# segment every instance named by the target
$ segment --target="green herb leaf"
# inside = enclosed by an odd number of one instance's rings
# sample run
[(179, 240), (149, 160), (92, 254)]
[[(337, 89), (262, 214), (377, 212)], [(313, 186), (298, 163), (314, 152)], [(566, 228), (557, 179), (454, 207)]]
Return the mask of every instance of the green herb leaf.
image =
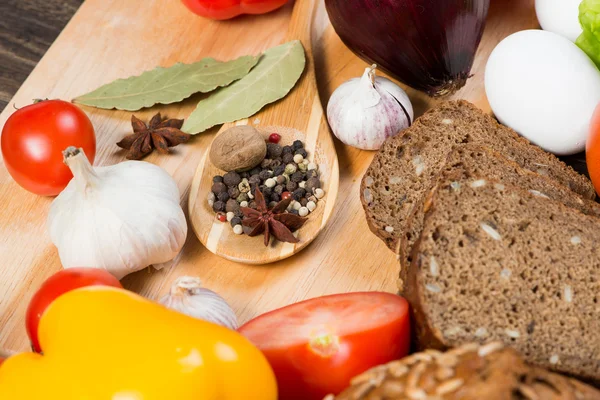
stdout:
[(73, 102), (90, 106), (108, 109), (116, 108), (122, 110), (134, 111), (157, 104), (169, 104), (181, 101), (195, 93), (201, 92), (206, 93), (212, 91), (218, 87), (229, 85), (230, 83), (243, 77), (257, 64), (261, 56), (244, 56), (234, 60), (223, 63), (212, 58), (206, 58), (192, 64), (185, 64), (179, 63), (167, 68), (159, 67), (130, 78), (117, 80), (73, 100)]
[(583, 33), (577, 38), (576, 43), (596, 64), (600, 68), (600, 0), (584, 0), (580, 3), (579, 10), (579, 20), (583, 30)]
[(285, 96), (294, 86), (300, 77), (304, 69), (306, 61), (303, 47), (300, 41), (296, 40), (270, 49), (266, 51), (256, 66), (248, 75), (231, 85), (218, 91), (206, 99), (201, 101), (193, 112), (187, 119), (182, 129), (185, 133), (196, 134), (202, 132), (216, 125), (250, 117), (265, 106)]

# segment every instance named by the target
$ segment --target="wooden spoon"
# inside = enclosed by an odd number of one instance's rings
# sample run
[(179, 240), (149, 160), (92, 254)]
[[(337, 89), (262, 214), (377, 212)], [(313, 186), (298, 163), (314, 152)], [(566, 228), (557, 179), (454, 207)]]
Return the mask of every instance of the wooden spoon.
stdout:
[[(217, 221), (214, 213), (207, 200), (211, 189), (213, 176), (225, 173), (210, 163), (207, 150), (198, 167), (191, 185), (189, 200), (189, 214), (193, 229), (204, 246), (217, 255), (236, 262), (252, 264), (264, 264), (273, 262), (289, 257), (306, 247), (321, 231), (331, 215), (337, 195), (339, 182), (339, 167), (336, 153), (318, 94), (311, 44), (311, 25), (319, 0), (297, 0), (293, 12), (286, 41), (301, 40), (306, 53), (307, 63), (303, 75), (289, 94), (283, 99), (266, 107), (248, 120), (238, 121), (235, 125), (251, 125), (258, 129), (267, 139), (269, 133), (276, 132), (282, 135), (281, 145), (287, 145), (298, 139), (305, 143), (305, 148), (309, 155), (309, 160), (318, 165), (322, 187), (327, 195), (318, 202), (317, 209), (308, 216), (308, 221), (298, 232), (299, 243), (282, 243), (272, 239), (268, 247), (264, 246), (262, 236), (254, 237), (234, 234), (230, 224)], [(235, 124), (224, 124), (218, 135)]]

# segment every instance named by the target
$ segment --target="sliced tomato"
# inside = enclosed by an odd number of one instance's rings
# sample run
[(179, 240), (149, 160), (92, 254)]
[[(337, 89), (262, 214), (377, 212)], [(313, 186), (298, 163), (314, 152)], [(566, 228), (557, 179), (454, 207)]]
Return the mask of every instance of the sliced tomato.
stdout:
[(371, 292), (360, 292), (320, 297), (301, 302), (261, 315), (243, 326), (238, 330), (263, 351), (276, 374), (281, 400), (320, 400), (329, 393), (337, 394), (347, 387), (353, 377), (374, 366), (404, 357), (409, 352), (410, 336), (409, 307), (406, 299), (389, 293)]
[(588, 172), (597, 193), (600, 193), (600, 103), (596, 108), (590, 123), (590, 129), (586, 144), (586, 160)]

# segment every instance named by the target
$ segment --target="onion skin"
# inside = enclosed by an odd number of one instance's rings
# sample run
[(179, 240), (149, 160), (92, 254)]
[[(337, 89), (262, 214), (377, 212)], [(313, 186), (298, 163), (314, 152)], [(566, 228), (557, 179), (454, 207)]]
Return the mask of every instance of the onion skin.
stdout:
[(433, 97), (438, 97), (451, 94), (463, 87), (469, 77), (476, 51), (482, 36), (490, 0), (324, 0), (333, 27), (344, 43), (357, 55), (370, 63), (376, 63), (380, 68), (406, 84)]

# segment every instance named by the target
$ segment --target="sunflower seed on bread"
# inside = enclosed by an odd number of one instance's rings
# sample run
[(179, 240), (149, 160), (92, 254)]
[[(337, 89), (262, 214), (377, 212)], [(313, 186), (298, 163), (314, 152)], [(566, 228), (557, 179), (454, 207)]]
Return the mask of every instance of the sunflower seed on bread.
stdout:
[[(351, 386), (337, 396), (328, 396), (326, 400), (415, 400), (419, 399), (434, 400), (578, 400), (600, 399), (600, 391), (577, 381), (545, 370), (527, 365), (515, 350), (505, 348), (500, 342), (493, 342), (482, 346), (470, 344), (444, 353), (434, 353), (433, 357), (415, 362), (414, 358), (396, 361), (372, 369), (353, 379)], [(455, 364), (451, 367), (444, 366), (444, 358), (456, 360)], [(400, 369), (407, 371), (399, 376), (393, 372)], [(439, 371), (451, 371), (440, 376)]]

